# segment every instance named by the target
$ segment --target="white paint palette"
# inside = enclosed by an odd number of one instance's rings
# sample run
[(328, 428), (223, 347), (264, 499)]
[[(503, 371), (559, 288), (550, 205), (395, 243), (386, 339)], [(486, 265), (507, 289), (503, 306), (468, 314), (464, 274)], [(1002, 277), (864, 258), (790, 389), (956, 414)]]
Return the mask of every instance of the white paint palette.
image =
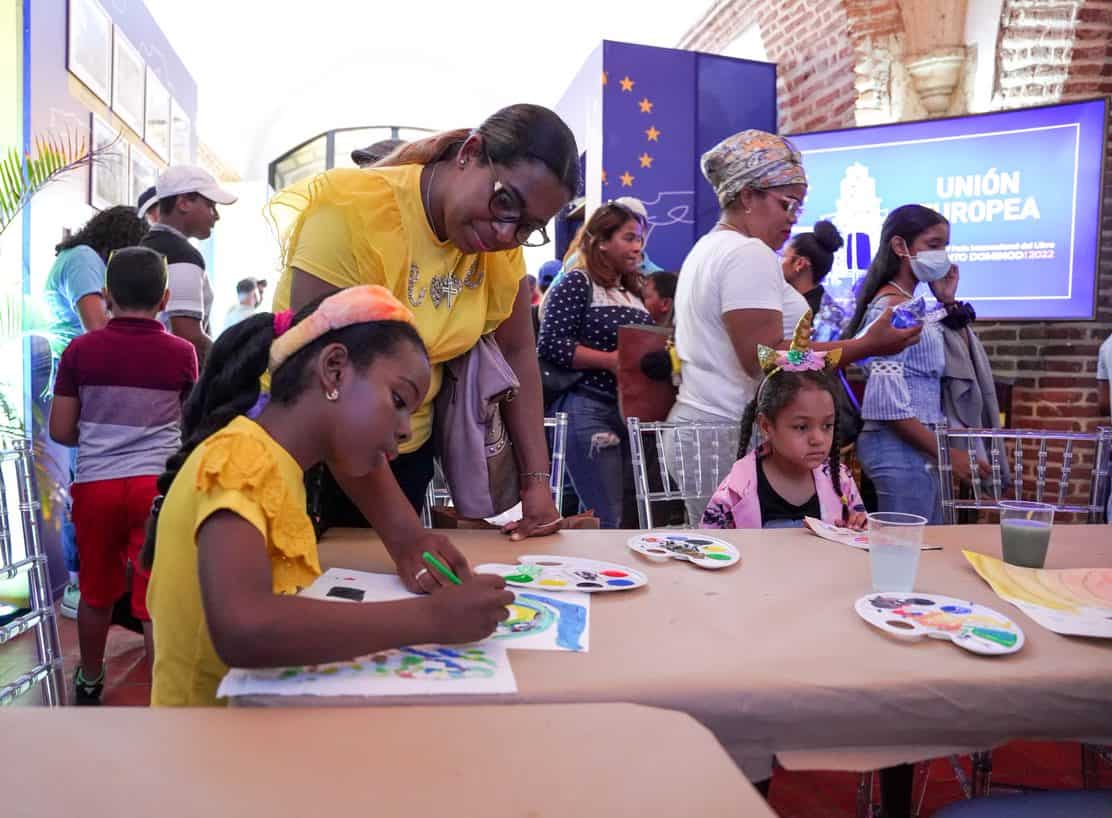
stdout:
[(700, 533), (685, 533), (669, 531), (658, 531), (641, 534), (628, 539), (627, 545), (630, 549), (653, 561), (664, 562), (671, 560), (687, 561), (701, 568), (708, 569), (719, 569), (731, 566), (740, 561), (740, 555), (736, 547), (725, 541)]
[(935, 594), (911, 591), (907, 593), (889, 592), (876, 592), (856, 600), (855, 611), (867, 622), (893, 636), (916, 640), (926, 637), (947, 640), (968, 651), (983, 655), (1001, 655), (1015, 653), (1023, 647), (1025, 640), (1024, 632), (1013, 620), (991, 608), (972, 602)]
[(648, 582), (647, 576), (639, 571), (622, 565), (590, 559), (549, 555), (527, 555), (520, 557), (518, 564), (486, 564), (477, 566), (474, 570), (478, 573), (492, 573), (503, 577), (509, 585), (543, 591), (580, 591), (589, 593), (630, 590), (645, 586)]

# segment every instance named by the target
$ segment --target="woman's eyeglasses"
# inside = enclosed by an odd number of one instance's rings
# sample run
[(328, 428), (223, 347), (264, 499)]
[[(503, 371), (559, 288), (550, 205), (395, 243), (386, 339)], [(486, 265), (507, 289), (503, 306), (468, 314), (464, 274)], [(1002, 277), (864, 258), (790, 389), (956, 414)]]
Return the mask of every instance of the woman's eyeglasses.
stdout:
[(781, 204), (788, 215), (798, 218), (802, 216), (803, 212), (803, 202), (793, 197), (781, 195), (769, 190), (764, 191), (774, 198)]
[(515, 225), (515, 241), (520, 245), (530, 247), (539, 247), (551, 242), (544, 225), (521, 221), (525, 203), (515, 191), (500, 180), (494, 170), (494, 165), (490, 162), (491, 172), (494, 179), (493, 192), (489, 201), (489, 210), (492, 218), (495, 222)]

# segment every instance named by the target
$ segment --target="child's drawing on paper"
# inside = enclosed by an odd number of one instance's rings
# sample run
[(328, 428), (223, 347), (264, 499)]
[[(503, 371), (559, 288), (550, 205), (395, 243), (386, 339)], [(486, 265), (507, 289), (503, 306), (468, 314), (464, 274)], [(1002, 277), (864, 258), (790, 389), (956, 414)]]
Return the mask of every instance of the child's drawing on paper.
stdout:
[(260, 670), (232, 669), (224, 679), (218, 693), (220, 697), (250, 695), (302, 695), (397, 696), (436, 694), (516, 693), (516, 684), (504, 647), (496, 644), (477, 644), (457, 647), (435, 646), (409, 647), (381, 652), (349, 661), (324, 664)]
[(1011, 565), (986, 555), (966, 550), (963, 554), (979, 574), (1001, 598), (1017, 606), (1042, 626), (1057, 633), (1095, 637), (1112, 638), (1112, 568), (1052, 569), (1035, 569)]
[(524, 648), (554, 650), (587, 651), (590, 595), (578, 592), (563, 592), (560, 596), (518, 591), (514, 603), (509, 606), (510, 616), (500, 623), (492, 639), (505, 640), (507, 648)]

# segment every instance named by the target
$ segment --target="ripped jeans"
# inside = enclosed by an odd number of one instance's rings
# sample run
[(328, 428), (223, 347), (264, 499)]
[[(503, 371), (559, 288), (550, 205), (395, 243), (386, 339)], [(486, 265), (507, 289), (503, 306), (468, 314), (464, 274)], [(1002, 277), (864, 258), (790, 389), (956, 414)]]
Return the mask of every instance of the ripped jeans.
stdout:
[(568, 413), (568, 427), (566, 461), (567, 469), (581, 504), (581, 510), (592, 509), (599, 519), (601, 528), (621, 528), (625, 495), (632, 492), (631, 459), (627, 431), (616, 402), (606, 402), (573, 390), (563, 395), (550, 407), (550, 411)]

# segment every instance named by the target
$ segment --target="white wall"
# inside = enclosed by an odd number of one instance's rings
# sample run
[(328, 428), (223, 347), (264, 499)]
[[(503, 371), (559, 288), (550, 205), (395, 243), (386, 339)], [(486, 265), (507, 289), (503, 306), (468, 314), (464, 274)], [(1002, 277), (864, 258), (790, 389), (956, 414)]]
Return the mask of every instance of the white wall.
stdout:
[(759, 24), (755, 22), (746, 28), (720, 52), (724, 56), (766, 62), (770, 61), (764, 44), (763, 37)]
[(269, 284), (264, 305), (267, 310), (280, 274), (280, 250), (278, 240), (262, 214), (270, 195), (269, 187), (264, 178), (224, 185), (240, 198), (234, 205), (219, 206), (220, 220), (213, 231), (210, 279), (215, 294), (211, 321), (214, 334), (221, 332), (226, 311), (238, 301), (234, 285), (244, 277), (266, 278)]
[(1003, 0), (969, 0), (965, 26), (965, 41), (976, 61), (971, 83), (967, 88), (968, 113), (979, 113), (992, 110), (992, 97), (996, 66), (996, 49), (1003, 5)]

